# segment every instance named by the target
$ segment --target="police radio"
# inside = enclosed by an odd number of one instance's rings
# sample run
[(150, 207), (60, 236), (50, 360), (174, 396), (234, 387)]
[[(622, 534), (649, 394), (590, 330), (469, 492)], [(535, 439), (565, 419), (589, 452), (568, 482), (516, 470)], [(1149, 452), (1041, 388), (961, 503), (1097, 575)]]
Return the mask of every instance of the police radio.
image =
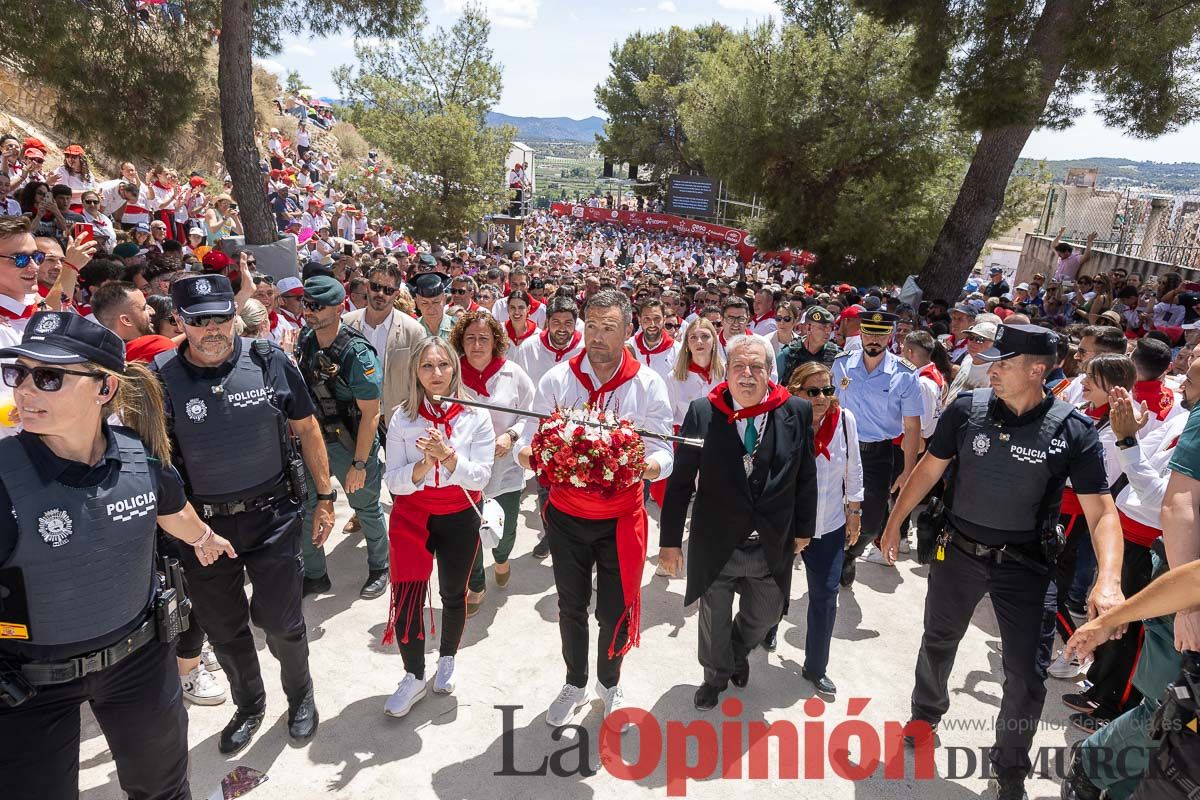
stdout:
[(189, 628), (189, 617), (192, 605), (184, 590), (183, 575), (179, 560), (163, 556), (161, 560), (161, 570), (158, 574), (158, 590), (154, 602), (155, 622), (159, 642), (169, 643), (174, 641)]

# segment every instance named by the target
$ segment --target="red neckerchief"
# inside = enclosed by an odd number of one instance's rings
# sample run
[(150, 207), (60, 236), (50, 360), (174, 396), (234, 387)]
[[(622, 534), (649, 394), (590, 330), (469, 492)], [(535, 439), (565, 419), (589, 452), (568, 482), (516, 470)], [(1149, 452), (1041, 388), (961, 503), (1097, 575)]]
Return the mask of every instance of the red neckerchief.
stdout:
[(302, 327), (302, 321), (300, 317), (294, 316), (289, 312), (281, 308), (277, 311), (279, 315), (292, 324), (297, 327)]
[(163, 190), (170, 191), (171, 187), (165, 184), (158, 180), (157, 180), (152, 183), (156, 187)]
[(840, 417), (840, 408), (834, 404), (827, 411), (815, 435), (814, 450), (816, 456), (824, 456), (831, 461), (831, 457), (828, 447), (832, 439)]
[(275, 331), (278, 325), (279, 321), (279, 316), (278, 312), (274, 311), (269, 311), (268, 316), (270, 325), (269, 329), (272, 333)]
[(699, 375), (704, 380), (706, 384), (711, 384), (711, 364), (708, 368), (699, 366), (699, 365), (693, 362), (688, 364), (688, 372)]
[(1175, 448), (1180, 440), (1181, 436), (1176, 436), (1169, 444), (1166, 449), (1170, 450)]
[(791, 396), (785, 388), (773, 382), (768, 382), (768, 392), (765, 399), (758, 404), (735, 411), (725, 400), (725, 394), (729, 389), (727, 381), (723, 381), (712, 389), (708, 395), (709, 400), (717, 410), (724, 414), (731, 425), (740, 420), (749, 419), (762, 414), (768, 413), (783, 405)]
[(571, 370), (576, 378), (588, 393), (587, 405), (594, 407), (601, 405), (600, 400), (634, 378), (640, 368), (639, 362), (631, 356), (626, 348), (622, 348), (622, 362), (612, 377), (599, 388), (595, 388), (592, 378), (582, 371), (582, 363), (586, 355), (586, 348), (568, 361)]
[(651, 363), (651, 356), (664, 352), (671, 348), (674, 344), (673, 338), (664, 331), (659, 345), (652, 349), (648, 349), (644, 343), (644, 331), (637, 334), (634, 338), (635, 345), (639, 351), (645, 358), (647, 365)]
[(555, 362), (558, 363), (573, 349), (577, 346), (583, 335), (578, 330), (574, 331), (572, 339), (570, 343), (566, 348), (559, 350), (553, 347), (550, 342), (549, 335), (549, 329), (543, 331), (540, 337), (541, 342), (545, 348), (555, 355)]
[(513, 327), (511, 318), (505, 322), (505, 329), (511, 341), (517, 346), (536, 332), (536, 325), (532, 320), (527, 318), (526, 323), (526, 328), (523, 334), (518, 335)]
[(466, 357), (460, 357), (462, 377), (462, 382), (469, 388), (477, 394), (484, 397), (491, 397), (487, 387), (487, 382), (500, 371), (506, 361), (503, 357), (494, 357), (483, 370), (478, 370), (471, 366)]
[(44, 284), (40, 281), (37, 281), (36, 290), (39, 296), (43, 298), (43, 299), (47, 297), (52, 286), (51, 284)]
[(1161, 423), (1172, 410), (1175, 400), (1175, 395), (1170, 389), (1163, 385), (1163, 381), (1136, 381), (1131, 392), (1134, 402), (1145, 403), (1147, 410), (1156, 416)]
[[(444, 428), (444, 434), (447, 442), (452, 435), (451, 420), (465, 409), (461, 404), (454, 402), (444, 412), (440, 408), (435, 411), (430, 405), (428, 401), (422, 401), (419, 408), (419, 415), (433, 423), (435, 428), (440, 425)], [(440, 461), (434, 465), (434, 487), (440, 487)]]
[(927, 377), (935, 383), (939, 389), (943, 389), (945, 385), (945, 380), (942, 374), (932, 362), (922, 367), (918, 372), (918, 376), (922, 376)]
[(36, 309), (36, 305), (26, 305), (22, 313), (18, 314), (0, 306), (0, 316), (10, 320), (18, 320), (30, 318)]
[(772, 310), (759, 317), (754, 317), (751, 322), (751, 325), (755, 325), (759, 323), (768, 319), (772, 319), (776, 317), (776, 312)]
[(1097, 420), (1104, 418), (1107, 414), (1110, 406), (1107, 404), (1097, 407), (1086, 406), (1083, 410), (1086, 416), (1092, 419)]
[(720, 343), (723, 350), (727, 348), (727, 343), (722, 329), (718, 333), (718, 338)]

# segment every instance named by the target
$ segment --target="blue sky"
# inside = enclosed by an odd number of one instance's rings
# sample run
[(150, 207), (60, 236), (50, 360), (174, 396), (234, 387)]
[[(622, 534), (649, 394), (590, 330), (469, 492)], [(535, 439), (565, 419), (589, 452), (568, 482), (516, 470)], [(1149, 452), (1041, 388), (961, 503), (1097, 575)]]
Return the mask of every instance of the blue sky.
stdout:
[[(595, 105), (593, 88), (607, 76), (610, 46), (636, 30), (653, 30), (675, 25), (691, 27), (714, 19), (737, 29), (779, 13), (773, 0), (485, 0), (481, 1), (493, 22), (492, 45), (497, 59), (503, 67), (504, 87), (497, 111), (518, 116), (562, 116), (578, 118), (601, 114)], [(1068, 131), (1036, 131), (1023, 152), (1024, 156), (1055, 159), (1106, 156), (1162, 161), (1200, 161), (1200, 123), (1192, 125), (1176, 133), (1150, 141), (1137, 140), (1105, 127), (1098, 117), (1087, 113)], [(344, 37), (290, 40), (283, 51), (262, 64), (277, 72), (295, 68), (318, 95), (338, 96), (329, 72), (336, 66), (354, 61), (351, 39)], [(468, 0), (425, 0), (431, 24), (449, 27)]]

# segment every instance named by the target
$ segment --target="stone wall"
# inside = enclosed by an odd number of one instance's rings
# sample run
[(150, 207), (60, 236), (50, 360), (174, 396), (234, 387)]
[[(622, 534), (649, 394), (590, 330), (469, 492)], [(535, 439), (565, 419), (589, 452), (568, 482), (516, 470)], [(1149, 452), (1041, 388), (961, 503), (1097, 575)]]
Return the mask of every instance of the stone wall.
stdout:
[[(1094, 249), (1080, 273), (1092, 275), (1109, 272), (1118, 268), (1124, 269), (1130, 274), (1138, 274), (1144, 279), (1152, 275), (1178, 272), (1187, 280), (1200, 280), (1200, 270), (1180, 267), (1172, 264), (1131, 256), (1121, 255)], [(1028, 282), (1035, 273), (1041, 273), (1049, 278), (1058, 259), (1051, 246), (1053, 241), (1050, 237), (1026, 234), (1015, 277), (1016, 282)]]

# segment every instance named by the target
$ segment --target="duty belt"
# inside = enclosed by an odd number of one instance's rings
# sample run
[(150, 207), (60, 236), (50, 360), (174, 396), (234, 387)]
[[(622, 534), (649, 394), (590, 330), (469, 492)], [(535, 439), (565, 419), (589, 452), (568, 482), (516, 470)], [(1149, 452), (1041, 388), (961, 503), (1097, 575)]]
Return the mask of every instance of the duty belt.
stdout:
[(1018, 551), (1010, 545), (1005, 545), (997, 547), (985, 545), (969, 539), (955, 529), (949, 529), (951, 543), (967, 554), (979, 558), (986, 558), (999, 566), (1007, 558), (1023, 565), (1029, 567), (1042, 574), (1047, 573), (1048, 569), (1045, 564)]
[(145, 645), (157, 639), (155, 621), (151, 618), (144, 622), (122, 641), (105, 649), (71, 659), (65, 662), (23, 664), (20, 668), (21, 672), (32, 685), (62, 684), (110, 668)]
[(199, 514), (206, 519), (218, 516), (230, 516), (245, 512), (257, 511), (267, 507), (282, 499), (292, 496), (291, 488), (285, 485), (269, 493), (249, 499), (223, 503), (199, 503)]

